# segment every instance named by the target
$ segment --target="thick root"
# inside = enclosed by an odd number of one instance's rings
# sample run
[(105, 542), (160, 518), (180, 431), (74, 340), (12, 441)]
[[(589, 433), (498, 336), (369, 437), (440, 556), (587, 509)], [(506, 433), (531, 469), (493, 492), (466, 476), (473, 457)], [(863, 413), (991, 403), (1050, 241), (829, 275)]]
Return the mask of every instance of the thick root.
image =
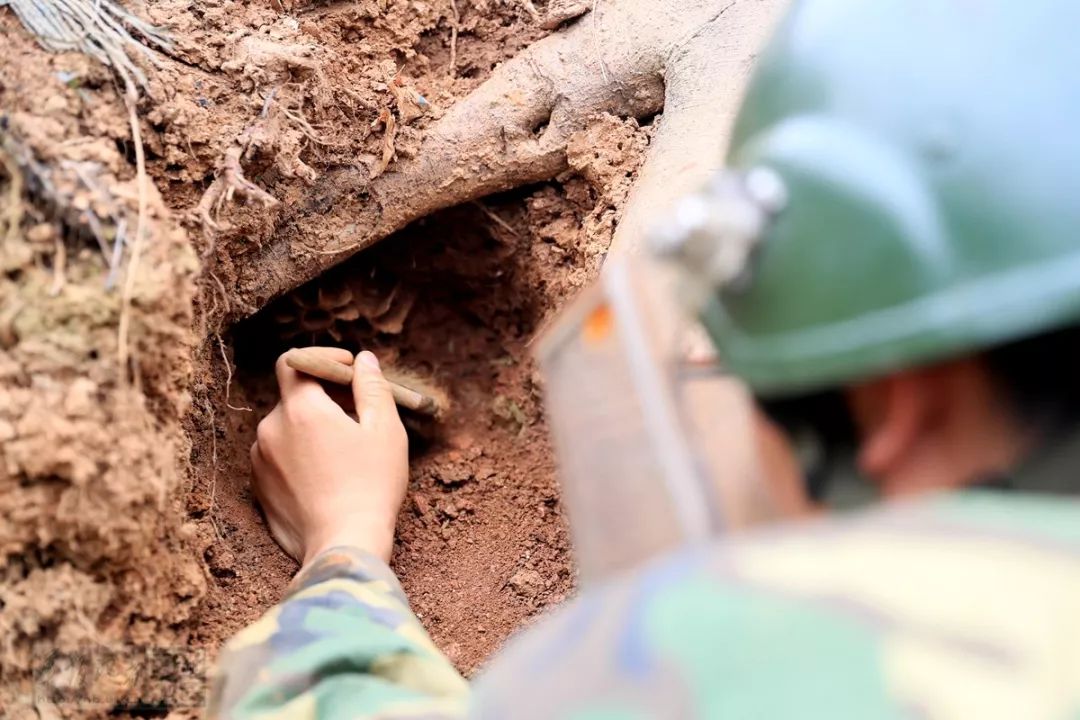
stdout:
[[(755, 28), (771, 25), (761, 20), (778, 16), (783, 0), (603, 0), (568, 28), (536, 43), (497, 70), (493, 76), (431, 127), (417, 156), (391, 165), (377, 178), (358, 167), (326, 172), (315, 185), (311, 204), (288, 209), (276, 239), (253, 256), (238, 281), (236, 305), (249, 312), (419, 218), (440, 209), (557, 176), (567, 168), (566, 146), (570, 138), (600, 112), (646, 119), (667, 106), (660, 132), (622, 226), (618, 246), (632, 246), (645, 218), (703, 178), (720, 161), (724, 135), (763, 33)], [(306, 230), (306, 225), (321, 214), (319, 208), (333, 205), (343, 226), (328, 227), (323, 217), (317, 234)]]
[(786, 5), (786, 0), (728, 0), (718, 13), (685, 40), (667, 60), (665, 107), (662, 119), (617, 229), (610, 252), (635, 252), (645, 233), (677, 199), (701, 187), (710, 175), (722, 166), (736, 114), (756, 57)]

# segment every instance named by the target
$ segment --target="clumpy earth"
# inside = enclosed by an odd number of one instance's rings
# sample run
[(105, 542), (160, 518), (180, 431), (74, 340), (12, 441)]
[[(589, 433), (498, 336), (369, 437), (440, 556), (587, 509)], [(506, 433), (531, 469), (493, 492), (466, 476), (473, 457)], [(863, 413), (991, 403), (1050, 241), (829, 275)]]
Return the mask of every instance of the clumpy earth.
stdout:
[[(209, 0), (198, 4), (170, 0), (129, 6), (169, 31), (175, 47), (150, 76), (137, 107), (149, 176), (144, 236), (137, 239), (139, 182), (124, 96), (110, 70), (77, 53), (50, 54), (39, 47), (8, 9), (0, 8), (0, 395), (0, 703), (7, 717), (196, 714), (213, 653), (230, 635), (275, 603), (296, 568), (269, 537), (250, 496), (247, 452), (258, 420), (276, 401), (270, 364), (282, 348), (313, 343), (372, 348), (388, 365), (416, 373), (450, 393), (454, 409), (440, 426), (414, 427), (411, 490), (402, 513), (394, 564), (417, 611), (439, 645), (465, 673), (473, 673), (510, 633), (573, 590), (574, 576), (530, 344), (562, 304), (598, 272), (653, 128), (602, 115), (569, 143), (569, 171), (554, 181), (458, 207), (425, 218), (264, 308), (246, 305), (231, 290), (248, 254), (281, 233), (282, 208), (307, 206), (331, 228), (347, 222), (347, 205), (319, 201), (317, 180), (329, 170), (356, 166), (375, 176), (415, 153), (428, 125), (520, 48), (550, 32), (538, 18), (547, 5), (510, 0), (306, 2)], [(169, 658), (132, 687), (103, 672), (74, 696), (34, 693), (34, 675), (69, 667), (86, 648), (137, 648)], [(356, 296), (321, 316), (310, 309), (344, 287)], [(139, 265), (132, 272), (131, 255), (141, 241)]]

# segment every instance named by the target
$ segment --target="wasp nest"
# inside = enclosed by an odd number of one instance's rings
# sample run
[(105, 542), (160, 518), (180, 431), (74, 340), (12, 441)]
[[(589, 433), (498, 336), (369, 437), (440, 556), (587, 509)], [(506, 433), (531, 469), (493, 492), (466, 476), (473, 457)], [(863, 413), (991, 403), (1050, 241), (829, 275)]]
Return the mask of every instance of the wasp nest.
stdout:
[(368, 328), (380, 333), (400, 334), (415, 301), (415, 294), (401, 285), (396, 279), (372, 270), (364, 273), (332, 273), (309, 283), (277, 301), (271, 315), (282, 341), (294, 343), (298, 340), (313, 343), (328, 337), (339, 343)]

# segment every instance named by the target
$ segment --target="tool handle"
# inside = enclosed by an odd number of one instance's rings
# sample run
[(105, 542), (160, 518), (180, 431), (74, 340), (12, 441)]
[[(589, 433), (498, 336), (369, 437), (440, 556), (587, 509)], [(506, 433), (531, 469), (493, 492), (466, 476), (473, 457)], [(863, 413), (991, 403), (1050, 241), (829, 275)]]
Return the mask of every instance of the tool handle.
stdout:
[[(292, 349), (286, 355), (286, 363), (293, 369), (326, 381), (341, 385), (351, 385), (353, 374), (352, 365), (329, 359), (309, 349)], [(434, 417), (438, 411), (438, 404), (433, 398), (394, 382), (388, 380), (395, 403), (400, 406), (417, 413)]]

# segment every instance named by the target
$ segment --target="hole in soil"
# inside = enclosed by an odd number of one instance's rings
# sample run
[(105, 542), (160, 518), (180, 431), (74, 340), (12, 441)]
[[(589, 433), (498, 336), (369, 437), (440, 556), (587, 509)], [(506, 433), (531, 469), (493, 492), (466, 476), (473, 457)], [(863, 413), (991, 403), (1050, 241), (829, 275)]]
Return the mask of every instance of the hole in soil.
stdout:
[(534, 137), (538, 139), (542, 137), (549, 127), (551, 116), (548, 114), (534, 124), (531, 130)]
[[(408, 370), (449, 393), (453, 405), (444, 421), (414, 438), (409, 495), (400, 517), (394, 565), (413, 604), (435, 639), (464, 671), (477, 667), (514, 628), (546, 604), (565, 596), (572, 584), (567, 536), (558, 503), (553, 458), (540, 408), (538, 384), (528, 345), (543, 322), (587, 276), (580, 268), (570, 268), (536, 235), (532, 225), (561, 219), (566, 226), (579, 227), (580, 218), (556, 186), (527, 189), (444, 211), (416, 223), (276, 301), (233, 330), (230, 337), (236, 368), (230, 403), (254, 412), (219, 411), (214, 422), (226, 432), (217, 444), (213, 481), (207, 473), (188, 513), (204, 508), (240, 568), (260, 568), (260, 572), (219, 579), (222, 596), (277, 596), (295, 567), (282, 557), (250, 504), (248, 452), (257, 422), (277, 401), (273, 362), (285, 348), (317, 344), (375, 351), (385, 367)], [(529, 596), (520, 595), (507, 580), (524, 566), (553, 580)], [(483, 596), (486, 633), (475, 633), (476, 601)], [(250, 618), (242, 612), (228, 618), (238, 626), (253, 619), (260, 608), (253, 608)], [(224, 623), (214, 632), (230, 632), (233, 626)]]
[[(404, 368), (440, 383), (467, 402), (492, 391), (491, 361), (506, 356), (505, 334), (522, 335), (535, 327), (542, 305), (531, 287), (515, 283), (523, 263), (515, 260), (526, 248), (525, 236), (508, 224), (501, 228), (480, 207), (469, 205), (451, 209), (420, 221), (274, 302), (234, 331), (234, 347), (239, 381), (268, 372), (277, 356), (290, 347), (322, 345), (374, 350), (388, 366)], [(521, 213), (521, 197), (512, 195), (493, 201)]]
[(133, 144), (123, 139), (116, 139), (115, 142), (116, 148), (129, 164), (135, 165), (136, 159), (135, 148)]
[[(481, 208), (469, 204), (427, 218), (277, 300), (236, 331), (234, 345), (239, 381), (246, 382), (249, 375), (257, 384), (256, 403), (276, 395), (269, 369), (279, 354), (290, 347), (317, 345), (343, 347), (355, 353), (363, 348), (376, 352), (390, 377), (418, 389), (451, 396), (452, 414), (441, 424), (403, 413), (415, 456), (439, 448), (459, 431), (467, 432), (492, 411), (518, 420), (514, 431), (521, 431), (522, 405), (534, 399), (509, 400), (499, 395), (496, 385), (499, 368), (492, 364), (511, 353), (506, 343), (526, 339), (537, 325), (538, 307), (533, 284), (517, 285), (514, 259), (522, 249), (524, 234), (495, 224)], [(505, 202), (521, 207), (521, 198), (505, 198)], [(515, 361), (527, 365), (527, 352)]]
[(119, 703), (112, 708), (108, 714), (111, 717), (146, 718), (162, 718), (168, 716), (170, 709), (169, 703), (163, 702), (152, 702), (148, 703), (136, 702), (131, 704), (123, 703)]

